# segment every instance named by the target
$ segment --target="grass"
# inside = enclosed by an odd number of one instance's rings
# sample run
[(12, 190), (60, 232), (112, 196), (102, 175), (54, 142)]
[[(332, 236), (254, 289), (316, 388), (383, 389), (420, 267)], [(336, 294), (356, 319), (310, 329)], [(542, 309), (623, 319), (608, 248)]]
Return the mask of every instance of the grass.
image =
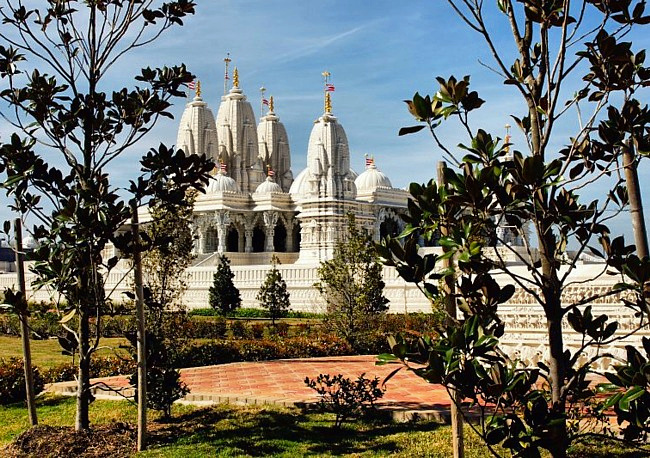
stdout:
[[(56, 339), (49, 339), (45, 340), (31, 340), (31, 349), (33, 364), (43, 369), (49, 368), (61, 364), (71, 362), (71, 357), (61, 353), (61, 347)], [(15, 357), (22, 358), (22, 349), (20, 337), (0, 336), (0, 359), (4, 358)], [(102, 338), (100, 344), (103, 348), (99, 349), (96, 355), (103, 356), (109, 356), (114, 355), (114, 349), (116, 349), (121, 345), (129, 344), (127, 340), (123, 338)]]
[[(369, 457), (393, 455), (404, 457), (452, 457), (450, 428), (432, 422), (394, 423), (380, 419), (359, 421), (347, 424), (339, 431), (332, 429), (333, 417), (325, 414), (303, 412), (297, 409), (271, 406), (238, 406), (223, 404), (207, 408), (174, 405), (174, 418), (168, 423), (160, 422), (154, 413), (150, 426), (150, 448), (138, 457), (178, 457), (189, 458), (211, 456), (223, 457), (238, 456), (358, 456)], [(50, 396), (38, 398), (38, 413), (41, 424), (60, 426), (73, 424), (75, 399)], [(116, 421), (134, 423), (137, 417), (134, 404), (122, 401), (94, 401), (90, 411), (92, 424), (104, 424)], [(0, 406), (0, 446), (10, 441), (28, 426), (26, 410), (22, 405)], [(648, 456), (617, 446), (587, 444), (576, 448), (569, 456), (576, 457), (627, 458)], [(486, 458), (490, 454), (472, 431), (466, 429), (465, 441), (467, 458)]]

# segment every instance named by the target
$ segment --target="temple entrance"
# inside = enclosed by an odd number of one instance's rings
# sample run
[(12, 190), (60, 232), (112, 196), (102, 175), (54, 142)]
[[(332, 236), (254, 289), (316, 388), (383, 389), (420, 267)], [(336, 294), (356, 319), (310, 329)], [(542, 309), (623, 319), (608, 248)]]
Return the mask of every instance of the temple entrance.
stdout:
[(217, 251), (218, 242), (218, 238), (216, 229), (211, 228), (206, 231), (205, 236), (205, 253), (211, 253)]
[(263, 230), (258, 226), (254, 227), (252, 243), (253, 247), (253, 252), (263, 252), (265, 248), (265, 234)]
[(239, 233), (236, 228), (230, 227), (228, 230), (226, 242), (226, 252), (239, 252)]
[(275, 228), (274, 233), (274, 252), (287, 252), (286, 244), (287, 246), (287, 232), (283, 224), (278, 223)]

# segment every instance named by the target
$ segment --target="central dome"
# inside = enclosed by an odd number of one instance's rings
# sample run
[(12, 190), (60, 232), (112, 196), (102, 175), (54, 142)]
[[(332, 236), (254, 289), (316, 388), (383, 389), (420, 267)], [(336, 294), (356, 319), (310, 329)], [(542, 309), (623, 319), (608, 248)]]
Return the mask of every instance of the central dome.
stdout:
[(275, 182), (271, 177), (267, 177), (267, 179), (258, 186), (254, 194), (263, 194), (278, 193), (282, 193), (283, 191), (280, 185)]
[(374, 164), (370, 166), (356, 178), (355, 183), (358, 192), (372, 192), (379, 188), (392, 188), (392, 184), (387, 176), (376, 168)]

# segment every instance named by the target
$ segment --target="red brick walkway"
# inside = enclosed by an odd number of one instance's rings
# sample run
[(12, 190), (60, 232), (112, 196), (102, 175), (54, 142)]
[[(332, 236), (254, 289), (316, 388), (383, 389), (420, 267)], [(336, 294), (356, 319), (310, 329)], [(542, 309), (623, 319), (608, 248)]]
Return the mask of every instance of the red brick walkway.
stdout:
[[(181, 370), (182, 380), (191, 388), (191, 393), (184, 399), (188, 402), (226, 402), (256, 404), (302, 405), (315, 402), (318, 398), (314, 391), (304, 384), (305, 377), (316, 378), (320, 373), (335, 375), (340, 373), (351, 378), (356, 378), (364, 372), (367, 378), (379, 377), (381, 381), (402, 363), (394, 363), (376, 367), (374, 356), (348, 356), (254, 362), (245, 362), (184, 369)], [(382, 408), (391, 410), (397, 418), (408, 419), (414, 416), (446, 420), (450, 402), (443, 386), (429, 384), (411, 372), (403, 369), (394, 376), (386, 385), (385, 395), (378, 404)], [(128, 385), (125, 377), (110, 377), (93, 380), (115, 389), (126, 388)], [(52, 385), (48, 390), (64, 394), (74, 394), (76, 386), (74, 382), (65, 382)], [(106, 395), (117, 396), (109, 391), (97, 391), (97, 396)]]

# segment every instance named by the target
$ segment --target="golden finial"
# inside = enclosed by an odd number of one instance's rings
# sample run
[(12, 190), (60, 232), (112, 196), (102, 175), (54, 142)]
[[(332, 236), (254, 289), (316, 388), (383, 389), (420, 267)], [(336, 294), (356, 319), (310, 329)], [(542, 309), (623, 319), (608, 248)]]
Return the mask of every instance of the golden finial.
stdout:
[(237, 67), (235, 67), (233, 73), (233, 88), (239, 88), (239, 76)]
[(274, 100), (273, 96), (270, 96), (269, 101), (269, 110), (270, 112), (274, 112)]
[(326, 92), (325, 97), (325, 113), (331, 113), (332, 111), (332, 107), (330, 93), (328, 92)]
[(196, 91), (196, 96), (200, 98), (201, 96), (201, 84), (200, 79), (198, 82), (197, 80)]

